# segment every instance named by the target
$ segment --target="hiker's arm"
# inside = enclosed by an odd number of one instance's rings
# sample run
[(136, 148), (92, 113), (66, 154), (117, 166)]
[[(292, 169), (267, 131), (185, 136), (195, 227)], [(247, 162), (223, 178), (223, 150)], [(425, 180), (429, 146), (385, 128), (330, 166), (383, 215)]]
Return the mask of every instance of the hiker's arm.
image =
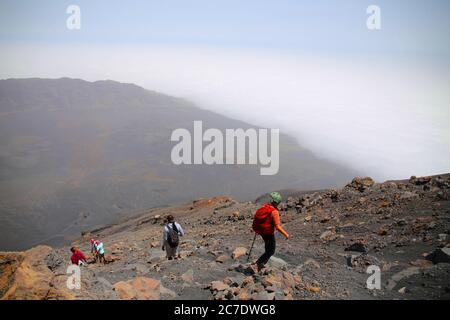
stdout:
[(279, 216), (279, 212), (277, 210), (272, 213), (274, 225), (275, 225), (276, 230), (283, 234), (286, 238), (286, 239), (289, 238), (289, 234), (282, 228)]
[(178, 225), (179, 232), (181, 236), (184, 236), (185, 234), (184, 229), (180, 226), (182, 225)]
[(166, 249), (165, 248), (165, 243), (167, 239), (167, 231), (165, 226), (163, 229), (163, 233), (162, 246), (162, 250)]
[(277, 225), (276, 228), (279, 232), (283, 234), (286, 238), (289, 238), (289, 234), (283, 229), (281, 225)]

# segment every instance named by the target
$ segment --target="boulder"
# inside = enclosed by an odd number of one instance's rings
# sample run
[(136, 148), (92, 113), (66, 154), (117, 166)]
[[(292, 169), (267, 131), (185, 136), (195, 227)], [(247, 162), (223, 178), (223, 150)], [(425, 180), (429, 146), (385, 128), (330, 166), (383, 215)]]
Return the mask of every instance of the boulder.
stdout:
[(228, 218), (229, 222), (230, 221), (236, 222), (240, 220), (244, 220), (245, 218), (246, 217), (239, 212), (240, 211), (236, 211), (232, 213)]
[(54, 251), (51, 251), (44, 259), (49, 269), (52, 271), (56, 270), (59, 267), (64, 264), (64, 259)]
[(332, 201), (333, 202), (338, 202), (339, 200), (339, 192), (335, 189), (331, 189), (330, 194), (329, 193), (330, 198)]
[(288, 265), (288, 263), (282, 259), (274, 256), (273, 256), (269, 259), (268, 264), (271, 267), (277, 268), (281, 268), (284, 267)]
[(219, 263), (223, 263), (228, 260), (228, 256), (224, 255), (221, 255), (217, 257), (215, 261)]
[(392, 291), (399, 281), (405, 278), (407, 278), (420, 273), (420, 268), (418, 267), (410, 267), (408, 268), (396, 273), (388, 280), (387, 285), (387, 289)]
[(193, 255), (193, 251), (187, 250), (183, 250), (179, 252), (179, 254), (181, 258), (181, 259), (185, 259)]
[(181, 277), (183, 281), (189, 283), (193, 283), (194, 281), (194, 273), (193, 269), (190, 269), (184, 273)]
[(354, 231), (355, 227), (356, 226), (352, 223), (346, 223), (346, 224), (336, 227), (336, 231), (339, 232), (350, 232)]
[(346, 257), (348, 267), (360, 267), (364, 268), (370, 265), (378, 265), (380, 264), (377, 258), (373, 256), (363, 253), (359, 255), (351, 255)]
[(405, 287), (400, 288), (398, 291), (400, 294), (405, 294), (407, 292), (407, 288)]
[(346, 248), (345, 247), (345, 251), (352, 251), (356, 252), (367, 253), (368, 251), (367, 247), (362, 243), (360, 242), (356, 242), (358, 243), (353, 243), (353, 244)]
[[(321, 268), (319, 263), (315, 260), (311, 258), (307, 259), (303, 265), (304, 267), (308, 267), (312, 265), (314, 268), (319, 269)], [(300, 266), (300, 270), (301, 268), (303, 266)]]
[(160, 242), (156, 241), (152, 241), (154, 242), (151, 242), (150, 246), (151, 248), (155, 248), (160, 246)]
[(424, 269), (429, 268), (433, 266), (433, 262), (428, 260), (422, 259), (418, 259), (409, 263), (413, 266), (417, 266)]
[(318, 293), (322, 290), (321, 289), (320, 287), (313, 286), (309, 286), (308, 289), (311, 293)]
[(210, 286), (211, 291), (224, 291), (230, 288), (229, 285), (226, 284), (222, 281), (212, 281), (210, 285)]
[(247, 249), (243, 247), (238, 247), (233, 251), (232, 256), (232, 258), (236, 260), (243, 256), (245, 256), (247, 253)]
[(159, 300), (161, 295), (160, 291), (161, 287), (160, 281), (155, 279), (143, 277), (136, 277), (135, 279), (127, 281), (121, 281), (114, 284), (113, 288), (116, 292), (118, 296), (122, 300)]
[(274, 274), (271, 274), (262, 279), (261, 284), (265, 287), (275, 286), (276, 287), (282, 287), (282, 280), (279, 276)]
[(409, 200), (419, 198), (419, 195), (416, 193), (410, 191), (406, 191), (402, 193), (400, 197), (401, 200)]
[(167, 297), (172, 299), (177, 297), (177, 294), (173, 291), (161, 285), (160, 288), (160, 293), (162, 297)]
[(352, 182), (346, 185), (346, 187), (355, 189), (361, 192), (363, 192), (367, 189), (371, 187), (375, 184), (375, 182), (372, 178), (368, 177), (355, 177), (352, 181)]
[(387, 235), (388, 234), (388, 230), (386, 226), (383, 226), (379, 228), (377, 232), (378, 235), (383, 236)]
[(121, 259), (121, 258), (117, 256), (113, 256), (111, 255), (105, 254), (105, 259), (106, 263), (112, 263), (116, 261)]
[(320, 235), (320, 239), (323, 241), (331, 241), (335, 239), (336, 239), (336, 234), (335, 232), (331, 230), (327, 230)]
[(153, 218), (153, 224), (156, 224), (162, 220), (162, 219), (161, 215), (155, 215)]
[(249, 276), (245, 278), (242, 282), (241, 288), (242, 287), (244, 287), (249, 286), (254, 284), (254, 280), (253, 277)]
[(301, 278), (295, 276), (289, 272), (283, 271), (281, 275), (282, 288), (286, 289), (291, 288), (295, 288), (296, 285), (300, 283), (301, 283)]
[(258, 292), (256, 296), (255, 295), (255, 300), (274, 300), (275, 296), (275, 292), (271, 292), (271, 293), (268, 292), (263, 290), (263, 291)]
[(418, 178), (414, 176), (411, 176), (410, 180), (408, 181), (412, 184), (417, 185), (424, 185), (429, 183), (433, 179), (430, 177), (420, 177)]
[(433, 252), (425, 257), (428, 260), (433, 262), (433, 264), (442, 263), (450, 263), (450, 248), (444, 247), (446, 248), (439, 248), (437, 249)]
[[(52, 256), (53, 249), (47, 246), (38, 246), (24, 252), (12, 252), (0, 253), (0, 299), (5, 300), (33, 300), (56, 299), (75, 299), (75, 295), (66, 286), (65, 281), (57, 281), (56, 276), (50, 269), (48, 265), (49, 260), (51, 264), (55, 262), (53, 254)], [(46, 259), (50, 254), (53, 258)]]
[(245, 290), (241, 290), (237, 296), (237, 299), (240, 300), (250, 300), (251, 297), (249, 293)]

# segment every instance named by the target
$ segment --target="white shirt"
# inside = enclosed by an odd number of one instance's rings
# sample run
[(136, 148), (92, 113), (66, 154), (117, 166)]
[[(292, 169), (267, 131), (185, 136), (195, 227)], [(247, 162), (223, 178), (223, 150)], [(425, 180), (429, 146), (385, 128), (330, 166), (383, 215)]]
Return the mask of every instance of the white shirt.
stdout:
[[(163, 234), (163, 240), (166, 241), (168, 240), (169, 228), (172, 229), (172, 223), (171, 223), (164, 225)], [(184, 236), (185, 234), (185, 233), (181, 226), (178, 222), (174, 222), (177, 230), (178, 230), (179, 237), (180, 236)]]

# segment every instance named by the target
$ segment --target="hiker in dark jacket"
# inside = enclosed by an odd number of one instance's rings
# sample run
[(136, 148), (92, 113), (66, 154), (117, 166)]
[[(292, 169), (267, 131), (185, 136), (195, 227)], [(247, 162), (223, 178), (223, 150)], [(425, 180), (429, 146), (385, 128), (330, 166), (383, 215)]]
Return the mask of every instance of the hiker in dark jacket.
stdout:
[(185, 235), (184, 231), (179, 223), (177, 223), (172, 215), (167, 216), (167, 222), (163, 229), (163, 241), (162, 250), (166, 252), (168, 260), (176, 259), (180, 257), (177, 253), (177, 249), (179, 244), (179, 237), (180, 237)]
[(276, 245), (275, 232), (278, 231), (288, 239), (289, 235), (281, 226), (278, 207), (281, 201), (281, 195), (277, 192), (272, 192), (270, 195), (270, 204), (263, 205), (256, 213), (253, 222), (253, 230), (263, 238), (265, 245), (265, 251), (257, 261), (250, 266), (254, 273), (260, 272), (270, 258), (275, 252)]

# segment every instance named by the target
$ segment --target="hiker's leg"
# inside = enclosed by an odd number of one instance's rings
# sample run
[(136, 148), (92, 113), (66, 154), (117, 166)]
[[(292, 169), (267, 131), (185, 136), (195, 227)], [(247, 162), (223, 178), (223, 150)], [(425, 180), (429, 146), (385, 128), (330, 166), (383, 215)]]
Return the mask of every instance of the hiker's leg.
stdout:
[(170, 258), (170, 247), (167, 241), (165, 239), (164, 243), (164, 247), (166, 252), (166, 258)]
[(174, 248), (171, 247), (170, 250), (171, 248), (170, 253), (170, 255), (172, 259), (176, 257), (176, 253), (177, 249), (176, 247)]
[(171, 260), (175, 257), (176, 249), (177, 248), (172, 248), (167, 241), (165, 244), (166, 251), (166, 255), (169, 260)]
[(274, 255), (276, 248), (276, 244), (275, 235), (271, 235), (269, 239), (268, 250), (267, 249), (269, 256), (269, 260), (271, 256)]
[(268, 252), (269, 244), (269, 236), (263, 235), (261, 235), (264, 241), (265, 245), (265, 251), (260, 257), (257, 261), (256, 264), (260, 267), (265, 265), (269, 259), (270, 257)]
[(263, 236), (262, 236), (265, 243), (265, 251), (263, 255), (258, 259), (257, 264), (260, 268), (264, 266), (268, 261), (275, 251), (276, 244), (274, 235), (265, 235)]

